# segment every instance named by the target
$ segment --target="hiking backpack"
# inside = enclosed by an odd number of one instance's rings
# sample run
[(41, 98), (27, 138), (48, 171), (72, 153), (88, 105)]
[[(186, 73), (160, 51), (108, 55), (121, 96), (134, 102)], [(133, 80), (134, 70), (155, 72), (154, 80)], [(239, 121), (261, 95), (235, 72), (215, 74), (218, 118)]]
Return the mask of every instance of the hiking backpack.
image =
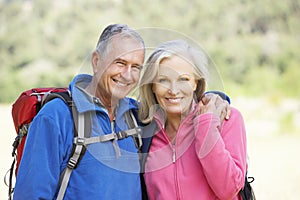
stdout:
[[(76, 168), (84, 154), (86, 150), (87, 145), (94, 143), (101, 142), (115, 141), (117, 140), (126, 138), (130, 136), (133, 137), (136, 146), (139, 150), (142, 144), (141, 135), (140, 136), (141, 131), (136, 120), (136, 118), (132, 111), (130, 110), (125, 113), (125, 120), (129, 128), (129, 130), (122, 131), (115, 133), (106, 134), (101, 136), (91, 137), (90, 136), (92, 124), (92, 112), (78, 113), (74, 103), (73, 103), (70, 91), (66, 88), (55, 88), (53, 87), (49, 88), (34, 88), (23, 92), (14, 103), (12, 107), (12, 115), (17, 135), (13, 144), (12, 158), (14, 158), (10, 169), (9, 170), (9, 181), (7, 185), (6, 176), (4, 180), (6, 185), (9, 187), (8, 198), (11, 199), (13, 192), (12, 182), (14, 171), (17, 179), (18, 168), (22, 158), (24, 145), (30, 124), (42, 107), (44, 105), (48, 102), (56, 98), (60, 98), (68, 107), (73, 116), (74, 138), (73, 148), (72, 149), (67, 166), (61, 175), (59, 185), (59, 190), (57, 199), (63, 199), (72, 170)], [(15, 172), (14, 170), (15, 165), (16, 167)]]

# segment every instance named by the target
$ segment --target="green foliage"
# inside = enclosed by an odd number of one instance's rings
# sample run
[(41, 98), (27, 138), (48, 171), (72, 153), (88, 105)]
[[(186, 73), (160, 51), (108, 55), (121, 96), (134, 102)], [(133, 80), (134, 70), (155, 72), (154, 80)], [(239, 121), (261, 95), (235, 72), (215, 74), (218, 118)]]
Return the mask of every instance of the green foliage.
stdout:
[(295, 119), (294, 118), (295, 116), (293, 112), (289, 112), (285, 113), (282, 117), (281, 115), (279, 123), (280, 124), (279, 131), (280, 134), (292, 134), (297, 133), (294, 131), (298, 129), (296, 128), (294, 123)]
[[(299, 65), (300, 43), (300, 5), (299, 0), (274, 1), (270, 0), (255, 0), (201, 1), (193, 0), (189, 1), (173, 0), (160, 1), (156, 0), (150, 1), (116, 0), (66, 1), (29, 0), (25, 1), (11, 0), (9, 1), (0, 1), (0, 66), (1, 75), (0, 84), (0, 102), (11, 102), (16, 98), (20, 91), (31, 87), (50, 86), (66, 86), (74, 74), (90, 67), (88, 57), (95, 46), (99, 35), (105, 26), (111, 23), (125, 23), (138, 29), (149, 27), (155, 27), (161, 30), (150, 32), (151, 40), (160, 41), (178, 36), (185, 36), (203, 47), (211, 59), (212, 82), (211, 88), (223, 90), (233, 95), (240, 94), (252, 96), (268, 95), (272, 96), (299, 97), (300, 82), (297, 80), (300, 75)], [(172, 33), (172, 37), (167, 37), (167, 32)], [(145, 44), (151, 46), (152, 42)]]

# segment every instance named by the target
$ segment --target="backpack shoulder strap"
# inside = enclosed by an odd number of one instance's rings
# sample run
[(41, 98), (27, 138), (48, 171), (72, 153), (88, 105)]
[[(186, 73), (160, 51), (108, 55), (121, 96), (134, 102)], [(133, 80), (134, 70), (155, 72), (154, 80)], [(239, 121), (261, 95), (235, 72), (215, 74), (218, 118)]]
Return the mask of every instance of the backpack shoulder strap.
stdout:
[(83, 156), (86, 151), (86, 147), (84, 142), (85, 138), (89, 138), (91, 133), (92, 123), (91, 112), (79, 113), (78, 112), (75, 105), (69, 92), (58, 92), (56, 93), (52, 93), (46, 96), (47, 97), (43, 100), (43, 104), (47, 103), (55, 98), (59, 98), (63, 100), (67, 104), (69, 108), (73, 118), (74, 136), (74, 140), (72, 149), (67, 166), (64, 170), (60, 177), (59, 186), (59, 190), (57, 198), (58, 200), (62, 200), (65, 194), (66, 189), (72, 172), (78, 165)]
[[(60, 98), (61, 99), (67, 104), (69, 108), (73, 118), (74, 136), (74, 141), (71, 153), (70, 158), (71, 159), (75, 151), (77, 144), (82, 145), (81, 139), (85, 138), (89, 138), (90, 136), (92, 126), (92, 119), (91, 112), (87, 112), (80, 114), (78, 112), (74, 103), (72, 99), (71, 93), (68, 91), (65, 92), (59, 92), (51, 93), (45, 96), (45, 100), (44, 98), (43, 101), (42, 105), (56, 98)], [(73, 163), (75, 162), (70, 160), (68, 165), (75, 165), (69, 167), (76, 168), (78, 164), (86, 150), (85, 145), (79, 157), (75, 159), (77, 163)]]
[(141, 150), (141, 162), (140, 160), (141, 168), (141, 172), (144, 173), (145, 167), (145, 163), (148, 156), (148, 151), (149, 153), (151, 143), (155, 132), (157, 128), (157, 125), (154, 119), (153, 121), (152, 119), (151, 123), (150, 123), (146, 125), (142, 128), (142, 138), (143, 144)]
[(125, 120), (127, 124), (130, 129), (137, 127), (138, 127), (138, 123), (135, 115), (133, 112), (134, 112), (133, 110), (129, 110), (125, 112)]
[(76, 109), (77, 108), (74, 108), (72, 114), (73, 112), (74, 130), (74, 141), (72, 150), (67, 166), (61, 175), (59, 183), (59, 190), (57, 198), (57, 200), (62, 200), (63, 198), (68, 185), (69, 180), (72, 172), (78, 165), (84, 154), (86, 152), (85, 139), (91, 132), (91, 114), (90, 112), (82, 113), (78, 113)]
[(140, 158), (140, 164), (141, 168), (140, 177), (142, 193), (142, 199), (144, 200), (148, 200), (148, 196), (144, 178), (145, 166), (146, 161), (148, 156), (148, 153), (150, 149), (150, 145), (151, 145), (154, 134), (157, 128), (157, 125), (155, 121), (153, 119), (150, 124), (145, 125), (142, 129), (142, 138), (143, 144), (141, 149)]
[(42, 106), (44, 105), (48, 102), (56, 98), (59, 98), (65, 102), (65, 103), (69, 106), (70, 110), (73, 105), (73, 103), (71, 95), (69, 91), (64, 91), (66, 92), (58, 92), (50, 93), (46, 95), (44, 95), (42, 102)]
[[(138, 124), (137, 119), (133, 112), (133, 110), (127, 110), (129, 111), (125, 112), (125, 120), (128, 126), (128, 128), (134, 130), (135, 134), (132, 134), (135, 144), (136, 147), (140, 150), (142, 146), (142, 142), (141, 131)], [(128, 131), (130, 131), (129, 129)]]

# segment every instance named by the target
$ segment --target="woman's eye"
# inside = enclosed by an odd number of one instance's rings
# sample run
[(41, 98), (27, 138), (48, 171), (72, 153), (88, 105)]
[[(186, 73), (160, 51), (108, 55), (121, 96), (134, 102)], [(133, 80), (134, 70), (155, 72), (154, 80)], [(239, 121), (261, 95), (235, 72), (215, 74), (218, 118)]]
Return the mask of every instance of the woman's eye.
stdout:
[(178, 80), (183, 81), (189, 81), (190, 79), (186, 77), (182, 77)]
[(163, 78), (159, 79), (158, 78), (158, 83), (163, 83), (167, 81), (167, 79)]

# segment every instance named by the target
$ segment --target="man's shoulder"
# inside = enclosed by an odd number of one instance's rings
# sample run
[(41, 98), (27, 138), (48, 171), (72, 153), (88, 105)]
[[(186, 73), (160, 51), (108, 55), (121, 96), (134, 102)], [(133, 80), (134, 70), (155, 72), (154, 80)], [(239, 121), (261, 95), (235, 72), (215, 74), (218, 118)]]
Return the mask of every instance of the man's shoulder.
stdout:
[(124, 113), (128, 111), (129, 110), (137, 110), (138, 108), (138, 102), (134, 99), (130, 97), (126, 97), (122, 99), (119, 102), (118, 108), (118, 112)]
[(132, 97), (128, 97), (128, 96), (124, 98), (126, 100), (132, 102), (136, 102), (138, 101), (134, 98)]
[(56, 98), (48, 102), (44, 105), (43, 106), (39, 112), (38, 115), (44, 115), (54, 117), (60, 116), (64, 116), (68, 115), (69, 112), (70, 114), (70, 109), (68, 105), (61, 99), (60, 98)]

